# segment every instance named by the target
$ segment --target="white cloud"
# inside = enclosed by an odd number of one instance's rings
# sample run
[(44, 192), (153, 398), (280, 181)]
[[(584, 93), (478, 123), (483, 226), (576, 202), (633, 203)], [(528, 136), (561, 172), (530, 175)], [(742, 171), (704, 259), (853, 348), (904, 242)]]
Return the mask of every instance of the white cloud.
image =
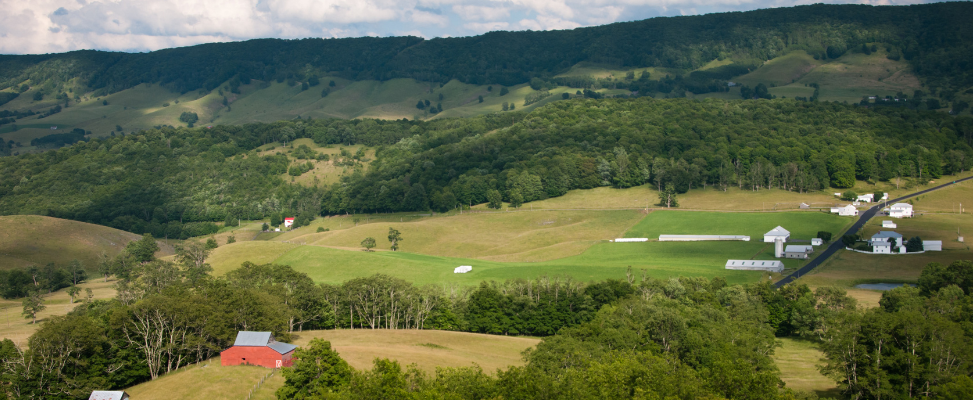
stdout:
[(464, 28), (479, 33), (483, 33), (492, 31), (503, 30), (507, 29), (511, 25), (507, 22), (499, 21), (492, 22), (472, 22), (464, 24)]
[(506, 7), (489, 7), (474, 5), (454, 5), (452, 8), (453, 12), (465, 20), (484, 20), (491, 21), (510, 17), (510, 9)]
[[(465, 36), (494, 30), (521, 29), (541, 30), (564, 29), (660, 16), (788, 6), (815, 3), (822, 0), (473, 0), (126, 0), (0, 0), (0, 53), (41, 53), (88, 49), (140, 51), (218, 41), (232, 41), (266, 37), (295, 38), (311, 37), (388, 36), (407, 32), (425, 37)], [(924, 0), (829, 0), (834, 3), (909, 4), (928, 2)]]

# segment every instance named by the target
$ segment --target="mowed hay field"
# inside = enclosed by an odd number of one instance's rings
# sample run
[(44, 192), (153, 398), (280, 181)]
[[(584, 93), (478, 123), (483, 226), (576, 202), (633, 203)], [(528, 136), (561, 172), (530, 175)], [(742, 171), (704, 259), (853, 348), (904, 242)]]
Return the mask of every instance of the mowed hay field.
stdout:
[(93, 299), (97, 300), (113, 298), (117, 294), (113, 286), (115, 284), (114, 280), (105, 281), (96, 276), (92, 276), (87, 282), (78, 285), (82, 290), (74, 303), (70, 302), (70, 298), (65, 289), (43, 296), (44, 302), (47, 308), (38, 314), (37, 324), (33, 324), (30, 319), (25, 319), (22, 314), (22, 299), (0, 299), (0, 338), (10, 339), (21, 348), (25, 348), (29, 337), (40, 327), (42, 323), (51, 317), (65, 315), (76, 307), (86, 294), (85, 289), (90, 288), (93, 293)]
[[(616, 234), (607, 234), (600, 240), (590, 239), (590, 247), (579, 254), (553, 258), (554, 252), (539, 250), (537, 254), (548, 257), (537, 261), (526, 259), (516, 262), (502, 262), (479, 258), (492, 255), (495, 250), (486, 249), (484, 254), (467, 253), (462, 257), (421, 254), (410, 249), (410, 241), (432, 249), (451, 246), (465, 241), (448, 229), (465, 229), (472, 225), (466, 215), (427, 219), (413, 224), (431, 224), (421, 229), (405, 230), (410, 224), (390, 224), (403, 232), (403, 251), (361, 252), (358, 242), (369, 234), (386, 247), (387, 223), (368, 224), (337, 232), (314, 233), (287, 238), (288, 243), (259, 241), (235, 243), (216, 249), (210, 261), (218, 275), (239, 267), (243, 261), (268, 262), (290, 265), (318, 282), (339, 283), (358, 277), (381, 273), (401, 278), (417, 284), (474, 284), (483, 280), (532, 279), (542, 275), (566, 277), (585, 281), (624, 277), (628, 266), (655, 278), (682, 276), (725, 277), (731, 283), (750, 282), (768, 277), (758, 272), (724, 270), (726, 259), (773, 259), (773, 248), (762, 241), (762, 234), (780, 224), (793, 230), (793, 238), (811, 239), (819, 229), (838, 234), (852, 220), (818, 212), (750, 213), (723, 213), (680, 211), (656, 211), (647, 215), (626, 231), (621, 231), (640, 215), (635, 211), (599, 212), (610, 216), (618, 213), (620, 227)], [(660, 233), (737, 234), (752, 235), (751, 242), (678, 242), (610, 243), (608, 239), (619, 237), (658, 237)], [(528, 231), (545, 227), (537, 222), (549, 221), (550, 211), (474, 214), (469, 219), (484, 218), (502, 231), (505, 224)], [(572, 230), (577, 230), (565, 217), (564, 226), (549, 233), (565, 243), (574, 240)], [(333, 235), (346, 238), (330, 247), (315, 244), (315, 239)], [(466, 274), (454, 274), (452, 269), (461, 265), (472, 265), (473, 271)], [(788, 269), (803, 266), (803, 260), (784, 260)], [(509, 233), (510, 247), (525, 239)], [(558, 250), (566, 246), (543, 243), (548, 248)], [(457, 252), (478, 249), (459, 246)], [(563, 216), (585, 212), (561, 212)], [(522, 258), (530, 252), (513, 253)], [(505, 235), (488, 231), (485, 235)], [(630, 219), (623, 213), (631, 213), (635, 218)], [(502, 218), (491, 223), (490, 218)]]
[(486, 214), (470, 213), (442, 218), (428, 218), (412, 222), (398, 223), (392, 222), (363, 224), (352, 228), (320, 233), (313, 233), (295, 238), (310, 244), (344, 248), (358, 248), (363, 238), (374, 237), (378, 243), (377, 249), (389, 249), (391, 245), (387, 239), (389, 227), (393, 227), (401, 232), (404, 239), (400, 244), (400, 250), (409, 252), (440, 256), (473, 258), (496, 261), (545, 261), (580, 254), (596, 242), (620, 236), (629, 228), (641, 219), (642, 213), (630, 210), (613, 211), (568, 211), (500, 212)]
[(824, 355), (818, 348), (815, 342), (805, 340), (789, 338), (777, 338), (780, 345), (774, 352), (773, 358), (781, 372), (781, 378), (785, 383), (787, 388), (797, 391), (816, 394), (821, 397), (841, 398), (839, 389), (834, 381), (820, 373), (816, 366), (824, 364)]
[(0, 232), (0, 268), (25, 267), (31, 265), (42, 266), (52, 262), (62, 267), (74, 259), (82, 262), (83, 266), (90, 269), (97, 265), (101, 252), (114, 256), (122, 250), (129, 241), (140, 239), (138, 235), (104, 226), (43, 216), (21, 215), (0, 216), (0, 221), (6, 228)]
[[(397, 361), (405, 368), (413, 363), (426, 373), (433, 374), (437, 367), (468, 367), (476, 364), (483, 368), (484, 372), (491, 374), (500, 369), (523, 364), (521, 352), (538, 344), (539, 339), (523, 337), (497, 336), (458, 332), (423, 330), (331, 330), (299, 332), (294, 344), (305, 347), (314, 337), (330, 341), (333, 347), (354, 369), (370, 369), (375, 358), (386, 358)], [(205, 362), (130, 388), (125, 390), (134, 398), (151, 400), (179, 398), (237, 399), (245, 398), (258, 381), (272, 370), (251, 366), (221, 366), (219, 356)], [(279, 372), (268, 379), (253, 394), (252, 399), (276, 399), (274, 393), (285, 381)]]

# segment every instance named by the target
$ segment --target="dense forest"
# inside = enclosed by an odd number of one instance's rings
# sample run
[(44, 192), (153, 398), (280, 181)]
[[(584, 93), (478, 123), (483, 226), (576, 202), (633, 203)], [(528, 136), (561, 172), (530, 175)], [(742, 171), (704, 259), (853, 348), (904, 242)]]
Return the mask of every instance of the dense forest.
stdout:
[(973, 8), (967, 1), (942, 3), (896, 7), (878, 7), (858, 5), (817, 5), (682, 17), (660, 18), (560, 31), (494, 32), (474, 37), (423, 39), (415, 37), (285, 40), (263, 39), (234, 43), (209, 44), (144, 53), (118, 53), (94, 51), (78, 51), (61, 54), (0, 56), (0, 89), (44, 85), (48, 93), (61, 93), (63, 84), (75, 78), (98, 95), (116, 92), (143, 83), (159, 83), (175, 91), (211, 90), (234, 78), (245, 83), (253, 79), (269, 80), (306, 79), (322, 72), (356, 80), (406, 78), (440, 83), (455, 79), (467, 83), (513, 85), (529, 82), (533, 78), (549, 78), (582, 61), (622, 67), (662, 67), (691, 71), (713, 60), (733, 59), (737, 64), (733, 68), (742, 70), (793, 50), (805, 50), (817, 58), (836, 58), (867, 43), (881, 42), (889, 47), (891, 57), (909, 60), (915, 72), (932, 88), (957, 89), (973, 85), (969, 53), (973, 53), (973, 27), (967, 22)]
[[(0, 214), (39, 214), (95, 223), (159, 237), (183, 239), (213, 233), (220, 221), (301, 215), (308, 220), (320, 215), (369, 212), (444, 210), (488, 202), (490, 196), (517, 204), (565, 194), (568, 190), (608, 186), (622, 188), (648, 184), (660, 190), (670, 186), (679, 193), (695, 188), (725, 190), (731, 186), (749, 190), (776, 188), (801, 192), (854, 186), (855, 179), (904, 185), (973, 168), (973, 119), (901, 108), (868, 108), (855, 105), (782, 100), (735, 101), (638, 98), (558, 101), (526, 114), (514, 111), (470, 118), (409, 121), (302, 119), (266, 124), (189, 129), (165, 127), (122, 136), (91, 139), (49, 152), (0, 158)], [(305, 168), (290, 168), (292, 160), (316, 157), (310, 149), (285, 146), (276, 151), (259, 153), (256, 148), (269, 143), (290, 143), (297, 138), (310, 138), (322, 146), (360, 144), (377, 148), (367, 171), (351, 154), (331, 160), (354, 171), (334, 185), (296, 185), (284, 179), (307, 172)]]
[(728, 286), (723, 279), (688, 278), (652, 279), (630, 271), (624, 279), (585, 283), (553, 277), (483, 283), (475, 287), (417, 286), (382, 274), (353, 280), (338, 285), (316, 284), (306, 275), (287, 266), (246, 264), (218, 279), (209, 275), (208, 246), (190, 241), (179, 247), (174, 261), (154, 260), (155, 240), (148, 235), (99, 267), (99, 275), (116, 277), (116, 298), (94, 301), (89, 294), (66, 316), (48, 318), (23, 350), (7, 339), (0, 343), (0, 390), (9, 399), (52, 398), (85, 399), (92, 389), (123, 388), (170, 373), (186, 365), (208, 359), (229, 346), (238, 330), (270, 331), (284, 342), (306, 329), (433, 329), (544, 336), (542, 343), (525, 354), (526, 365), (489, 375), (476, 368), (440, 370), (434, 378), (385, 360), (377, 360), (372, 370), (354, 371), (320, 340), (298, 351), (295, 367), (284, 371), (285, 385), (278, 393), (279, 399), (371, 398), (557, 399), (561, 398), (796, 399), (796, 394), (784, 388), (773, 358), (776, 336), (802, 337), (818, 342), (827, 358), (823, 371), (854, 398), (876, 399), (893, 395), (958, 397), (973, 387), (973, 336), (967, 328), (971, 322), (973, 262), (927, 265), (917, 287), (894, 289), (883, 294), (879, 308), (864, 310), (841, 289), (791, 284), (777, 291), (768, 282)]

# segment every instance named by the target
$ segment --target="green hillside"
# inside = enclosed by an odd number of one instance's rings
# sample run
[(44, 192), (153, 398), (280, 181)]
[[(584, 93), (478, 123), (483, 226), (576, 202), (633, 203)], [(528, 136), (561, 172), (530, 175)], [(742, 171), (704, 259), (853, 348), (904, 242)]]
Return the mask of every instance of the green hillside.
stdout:
[(7, 269), (32, 265), (41, 266), (51, 263), (63, 266), (74, 260), (81, 261), (85, 267), (92, 268), (98, 264), (102, 252), (112, 257), (119, 253), (128, 242), (140, 238), (132, 233), (93, 224), (42, 216), (24, 215), (0, 216), (0, 222), (9, 228), (0, 232), (0, 269)]

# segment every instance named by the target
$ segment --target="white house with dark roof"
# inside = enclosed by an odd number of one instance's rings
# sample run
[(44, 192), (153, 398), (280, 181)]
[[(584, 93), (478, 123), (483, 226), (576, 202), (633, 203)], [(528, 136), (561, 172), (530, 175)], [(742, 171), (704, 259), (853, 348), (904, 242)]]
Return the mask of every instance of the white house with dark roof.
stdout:
[(877, 244), (887, 243), (891, 243), (893, 247), (901, 247), (903, 244), (903, 236), (900, 234), (893, 231), (881, 231), (873, 235), (870, 239), (871, 244), (873, 247)]
[(764, 236), (764, 242), (768, 243), (772, 243), (779, 238), (786, 242), (790, 236), (790, 232), (781, 226), (777, 226), (777, 227), (768, 232)]

